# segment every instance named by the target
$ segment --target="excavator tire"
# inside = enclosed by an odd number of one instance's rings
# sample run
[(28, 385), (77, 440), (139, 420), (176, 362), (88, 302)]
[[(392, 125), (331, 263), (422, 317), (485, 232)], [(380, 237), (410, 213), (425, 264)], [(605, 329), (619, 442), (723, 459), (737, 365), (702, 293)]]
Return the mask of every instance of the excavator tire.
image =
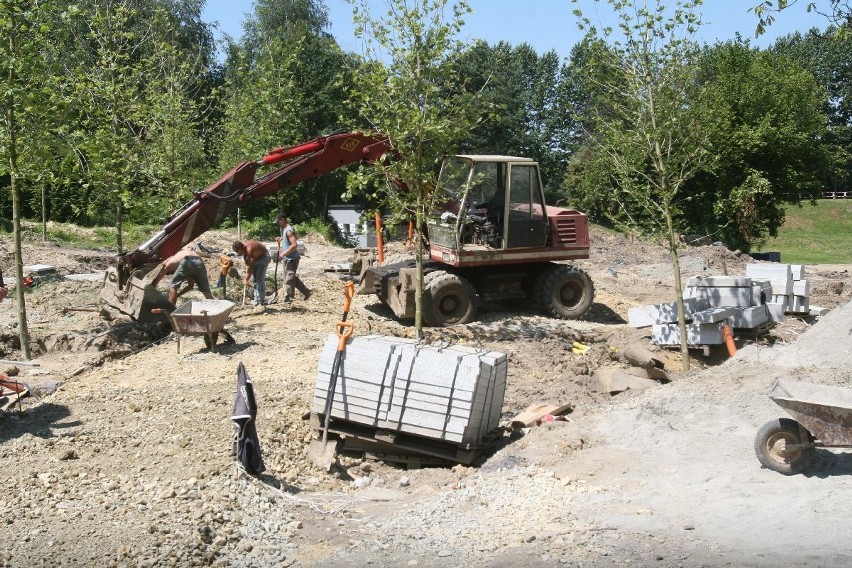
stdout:
[(548, 316), (560, 319), (581, 319), (590, 308), (594, 297), (594, 285), (586, 272), (574, 266), (555, 264), (541, 272), (537, 279), (534, 287), (536, 302), (543, 313)]
[(455, 274), (441, 270), (430, 272), (424, 276), (423, 317), (426, 324), (434, 327), (468, 323), (475, 318), (478, 298), (472, 285), (465, 279)]

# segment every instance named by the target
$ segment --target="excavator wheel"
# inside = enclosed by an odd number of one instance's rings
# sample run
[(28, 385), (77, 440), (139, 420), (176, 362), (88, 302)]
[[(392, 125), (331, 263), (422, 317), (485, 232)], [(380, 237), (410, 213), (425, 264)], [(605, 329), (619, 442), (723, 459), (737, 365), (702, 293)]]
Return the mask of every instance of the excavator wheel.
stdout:
[(455, 274), (444, 271), (434, 271), (424, 275), (423, 314), (424, 322), (430, 326), (437, 326), (463, 324), (472, 321), (475, 317), (478, 298), (472, 285), (465, 279)]
[(567, 265), (554, 264), (543, 271), (538, 277), (535, 284), (535, 297), (541, 311), (551, 317), (562, 319), (579, 319), (583, 317), (591, 306), (594, 296), (594, 289), (592, 281), (586, 272), (573, 266)]

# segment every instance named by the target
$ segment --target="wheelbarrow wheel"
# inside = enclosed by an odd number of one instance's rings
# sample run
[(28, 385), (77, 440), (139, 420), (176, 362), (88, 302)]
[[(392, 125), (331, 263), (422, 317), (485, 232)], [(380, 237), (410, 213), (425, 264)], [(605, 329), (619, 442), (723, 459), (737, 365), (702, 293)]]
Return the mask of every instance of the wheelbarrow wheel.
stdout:
[(218, 332), (212, 332), (208, 334), (204, 334), (204, 338), (205, 346), (209, 349), (214, 349), (218, 339)]
[(757, 457), (761, 464), (766, 468), (785, 475), (793, 475), (804, 471), (812, 461), (814, 453), (813, 436), (795, 420), (784, 418), (769, 421), (762, 426), (755, 437), (754, 446)]

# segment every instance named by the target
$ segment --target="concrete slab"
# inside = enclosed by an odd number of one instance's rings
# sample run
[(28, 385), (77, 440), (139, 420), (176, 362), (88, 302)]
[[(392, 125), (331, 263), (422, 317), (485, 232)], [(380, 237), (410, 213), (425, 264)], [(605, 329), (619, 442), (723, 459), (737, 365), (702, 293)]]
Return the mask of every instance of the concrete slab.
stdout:
[(765, 305), (745, 308), (734, 308), (733, 323), (733, 328), (748, 329), (752, 329), (761, 326), (769, 321), (769, 312)]
[(801, 279), (799, 280), (793, 280), (792, 293), (795, 296), (810, 296), (811, 292), (811, 280)]
[(750, 287), (752, 284), (752, 279), (748, 277), (723, 275), (721, 276), (702, 276), (692, 277), (687, 280), (686, 286), (695, 287)]
[[(710, 324), (689, 324), (686, 326), (687, 338), (687, 343), (691, 345), (707, 345), (720, 344), (724, 343), (724, 339), (722, 335), (720, 322)], [(659, 325), (654, 325), (652, 331), (652, 341), (659, 345), (679, 345), (681, 341), (679, 326), (676, 324), (661, 324)]]
[(730, 307), (718, 307), (698, 312), (691, 315), (692, 323), (703, 324), (721, 322), (733, 316), (738, 308)]
[(791, 265), (787, 264), (769, 263), (748, 263), (746, 266), (746, 276), (756, 279), (778, 280), (785, 281), (793, 279)]
[(767, 314), (770, 321), (777, 323), (783, 322), (786, 304), (774, 303), (768, 302), (765, 306), (767, 310)]
[(726, 287), (722, 288), (710, 287), (687, 287), (686, 294), (690, 297), (707, 300), (711, 307), (726, 307), (730, 306), (739, 307), (748, 307), (753, 305), (752, 286), (747, 287)]

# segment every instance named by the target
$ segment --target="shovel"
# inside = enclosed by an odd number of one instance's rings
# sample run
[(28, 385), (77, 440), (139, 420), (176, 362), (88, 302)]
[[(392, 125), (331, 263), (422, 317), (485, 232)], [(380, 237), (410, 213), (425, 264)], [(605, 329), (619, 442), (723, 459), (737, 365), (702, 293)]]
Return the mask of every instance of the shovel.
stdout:
[(270, 301), (272, 303), (277, 301), (278, 293), (277, 274), (280, 261), (281, 242), (277, 240), (277, 246), (275, 256), (274, 284), (274, 292)]
[(328, 433), (331, 413), (341, 361), (343, 360), (347, 340), (351, 337), (354, 330), (352, 323), (346, 321), (354, 292), (354, 282), (346, 282), (344, 289), (345, 302), (342, 320), (335, 325), (335, 330), (339, 341), (331, 372), (324, 410), (324, 423), (322, 441), (313, 440), (308, 449), (307, 455), (311, 463), (329, 472), (334, 461), (336, 450), (336, 443), (328, 445)]

